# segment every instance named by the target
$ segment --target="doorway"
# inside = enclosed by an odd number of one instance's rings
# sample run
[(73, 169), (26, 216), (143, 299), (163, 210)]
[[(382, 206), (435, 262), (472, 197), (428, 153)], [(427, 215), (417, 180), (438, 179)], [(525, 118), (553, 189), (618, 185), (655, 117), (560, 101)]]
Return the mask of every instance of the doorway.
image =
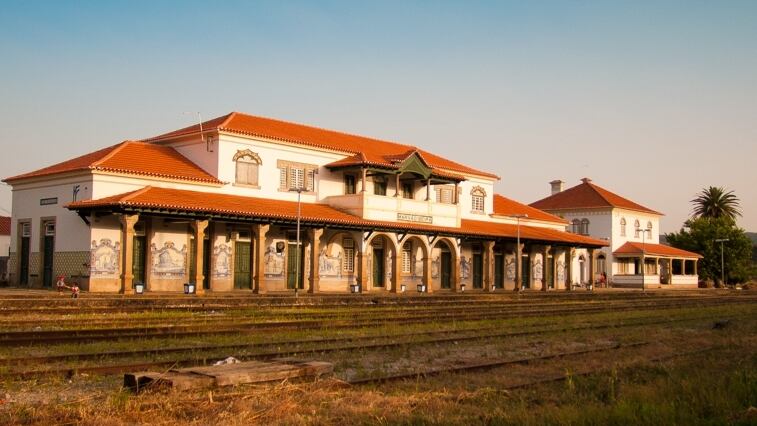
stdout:
[[(304, 246), (300, 244), (299, 256), (298, 255), (297, 246), (297, 242), (291, 242), (288, 244), (287, 259), (287, 289), (304, 289), (304, 284), (303, 280), (304, 272), (304, 252), (303, 250)], [(298, 257), (299, 257), (299, 265), (298, 264)]]
[(21, 226), (20, 254), (19, 277), (19, 285), (29, 285), (29, 274), (30, 252), (31, 224), (29, 223), (23, 223)]
[(145, 284), (146, 256), (146, 237), (143, 235), (135, 235), (133, 238), (133, 247), (132, 274), (133, 276), (132, 287), (138, 283)]
[(446, 244), (441, 247), (440, 266), (440, 287), (443, 289), (452, 289), (452, 264), (451, 253), (449, 249)]
[(251, 243), (247, 241), (236, 241), (234, 248), (234, 289), (251, 289)]
[(530, 281), (531, 283), (531, 268), (530, 255), (524, 254), (522, 257), (522, 268), (521, 266), (522, 274), (522, 280), (521, 284), (523, 289), (531, 289)]
[(374, 287), (385, 287), (385, 267), (386, 261), (384, 249), (383, 247), (375, 247), (374, 245), (373, 250), (372, 281)]
[(472, 285), (474, 289), (483, 289), (483, 256), (481, 252), (481, 248), (474, 246), (473, 250), (472, 259)]
[(42, 252), (43, 256), (43, 287), (48, 288), (52, 288), (53, 280), (53, 265), (55, 242), (55, 222), (44, 222), (42, 228), (44, 230), (43, 243), (43, 248)]
[(494, 259), (494, 288), (504, 288), (504, 256), (502, 252), (495, 252)]

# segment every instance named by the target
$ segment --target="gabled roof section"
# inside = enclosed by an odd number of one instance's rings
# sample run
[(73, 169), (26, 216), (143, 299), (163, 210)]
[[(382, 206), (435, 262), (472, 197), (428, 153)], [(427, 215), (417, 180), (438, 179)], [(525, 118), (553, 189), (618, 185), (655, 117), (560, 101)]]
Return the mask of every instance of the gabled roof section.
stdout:
[(618, 195), (612, 192), (592, 183), (591, 179), (583, 178), (581, 184), (575, 186), (542, 199), (530, 204), (530, 206), (536, 208), (547, 211), (581, 209), (614, 208), (620, 208), (659, 215), (663, 214), (653, 210)]
[[(445, 169), (453, 172), (470, 174), (498, 179), (497, 175), (469, 167), (422, 150), (412, 146), (329, 130), (315, 127), (268, 118), (253, 116), (237, 112), (231, 113), (202, 123), (203, 131), (219, 131), (254, 137), (258, 137), (341, 152), (347, 154), (363, 154), (367, 161), (390, 166), (391, 162), (387, 157), (400, 156), (411, 151), (416, 151), (421, 154), (425, 162), (432, 168)], [(201, 125), (198, 124), (144, 140), (148, 142), (157, 142), (181, 136), (198, 133)]]
[(627, 242), (612, 253), (615, 255), (641, 255), (642, 253), (646, 255), (653, 255), (669, 257), (698, 258), (703, 258), (703, 256), (697, 253), (691, 252), (665, 245), (658, 244), (631, 242)]
[(518, 202), (498, 194), (494, 194), (494, 215), (503, 216), (519, 215), (526, 214), (529, 219), (551, 222), (562, 224), (567, 224), (569, 221), (554, 215), (550, 214), (538, 209)]
[[(139, 190), (95, 200), (82, 200), (65, 205), (69, 209), (85, 212), (99, 209), (129, 211), (147, 210), (151, 212), (163, 212), (167, 214), (193, 215), (207, 217), (212, 215), (230, 218), (234, 220), (246, 219), (277, 220), (293, 222), (297, 220), (297, 202), (205, 192), (153, 187), (148, 186)], [(300, 218), (305, 225), (320, 224), (349, 226), (364, 229), (408, 230), (423, 233), (501, 238), (516, 238), (519, 228), (512, 224), (470, 220), (461, 220), (461, 227), (445, 227), (412, 223), (368, 220), (343, 212), (324, 204), (302, 203)], [(607, 246), (606, 242), (592, 238), (547, 228), (520, 225), (520, 238), (592, 247)]]
[(28, 178), (47, 176), (63, 173), (89, 170), (181, 180), (206, 183), (221, 184), (219, 180), (182, 155), (172, 147), (163, 146), (135, 141), (125, 141), (116, 145), (41, 169), (31, 172), (7, 178), (3, 181), (15, 181)]
[(5, 236), (9, 236), (11, 232), (10, 233), (11, 223), (11, 217), (4, 216), (0, 216), (0, 235)]

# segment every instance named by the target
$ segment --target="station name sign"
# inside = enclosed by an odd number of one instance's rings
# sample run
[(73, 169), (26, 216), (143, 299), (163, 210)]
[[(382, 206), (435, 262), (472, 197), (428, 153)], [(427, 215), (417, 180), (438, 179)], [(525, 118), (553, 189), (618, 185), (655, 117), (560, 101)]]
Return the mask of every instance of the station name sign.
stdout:
[(397, 213), (397, 219), (400, 221), (404, 221), (420, 223), (431, 224), (433, 219), (432, 216), (419, 215), (403, 213)]
[(56, 197), (52, 197), (54, 198), (44, 198), (40, 199), (40, 205), (56, 205), (58, 202), (58, 198)]

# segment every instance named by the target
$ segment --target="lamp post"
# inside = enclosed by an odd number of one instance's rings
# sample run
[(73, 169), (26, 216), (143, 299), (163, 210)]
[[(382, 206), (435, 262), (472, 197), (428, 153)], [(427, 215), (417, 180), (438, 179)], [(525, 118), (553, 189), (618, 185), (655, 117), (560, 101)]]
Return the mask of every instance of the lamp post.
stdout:
[[(520, 265), (522, 261), (522, 258), (516, 258), (520, 256), (520, 218), (528, 218), (528, 214), (515, 214), (513, 215), (508, 215), (509, 217), (516, 218), (516, 248), (515, 252), (516, 260), (516, 265)], [(517, 279), (522, 281), (522, 272), (520, 269), (522, 269), (522, 265), (517, 272)], [(517, 282), (515, 284), (515, 290), (520, 288)]]
[(731, 240), (726, 238), (724, 239), (716, 239), (715, 242), (720, 242), (721, 248), (721, 285), (725, 286), (724, 261), (724, 248), (723, 243)]
[(642, 285), (642, 290), (644, 293), (645, 289), (645, 239), (646, 233), (649, 229), (645, 229), (641, 231), (642, 233), (642, 252), (641, 265)]
[(292, 192), (297, 192), (297, 213), (296, 236), (296, 254), (295, 275), (294, 292), (296, 299), (298, 296), (298, 291), (300, 279), (300, 243), (300, 232), (301, 210), (301, 194), (305, 188), (299, 187), (293, 187), (289, 189)]

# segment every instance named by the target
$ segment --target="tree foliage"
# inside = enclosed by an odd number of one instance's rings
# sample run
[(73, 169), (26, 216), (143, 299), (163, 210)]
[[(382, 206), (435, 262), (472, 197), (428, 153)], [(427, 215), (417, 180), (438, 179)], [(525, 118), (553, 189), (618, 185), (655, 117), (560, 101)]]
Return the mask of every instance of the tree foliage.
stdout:
[(746, 282), (749, 278), (752, 253), (752, 243), (743, 230), (738, 227), (733, 219), (726, 217), (713, 218), (705, 217), (701, 217), (687, 220), (679, 232), (666, 235), (668, 243), (674, 247), (694, 252), (701, 254), (704, 258), (700, 260), (698, 269), (700, 278), (719, 281), (721, 276), (721, 243), (714, 240), (721, 239), (729, 239), (723, 245), (723, 253), (726, 282), (731, 283)]
[(741, 216), (740, 201), (732, 191), (726, 191), (721, 187), (711, 187), (702, 190), (695, 199), (690, 201), (694, 204), (693, 211), (693, 217), (717, 218), (726, 217), (735, 220), (737, 216)]

